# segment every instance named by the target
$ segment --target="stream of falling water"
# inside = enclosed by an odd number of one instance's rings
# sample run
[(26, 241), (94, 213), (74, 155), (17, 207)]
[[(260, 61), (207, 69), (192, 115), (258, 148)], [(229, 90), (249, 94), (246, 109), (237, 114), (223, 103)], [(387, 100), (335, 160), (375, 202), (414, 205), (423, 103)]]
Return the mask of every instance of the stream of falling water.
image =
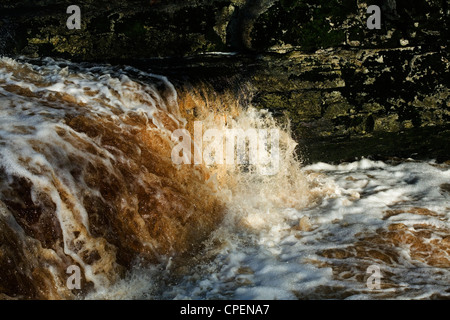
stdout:
[[(287, 127), (281, 127), (267, 112), (257, 110), (237, 100), (199, 91), (195, 88), (177, 90), (166, 78), (129, 67), (92, 66), (48, 59), (29, 61), (0, 58), (0, 299), (218, 299), (441, 298), (450, 297), (450, 232), (449, 227), (450, 165), (426, 161), (376, 162), (367, 159), (333, 166), (322, 162), (304, 167), (294, 153), (295, 145)], [(188, 164), (175, 165), (171, 158), (175, 143), (171, 134), (184, 128), (194, 135), (195, 121), (201, 121), (204, 129), (275, 129), (279, 131), (279, 166), (275, 175), (261, 175), (251, 166)], [(74, 265), (82, 270), (81, 289), (69, 289), (66, 284), (68, 267)], [(367, 287), (369, 266), (378, 266), (382, 276), (379, 289)]]

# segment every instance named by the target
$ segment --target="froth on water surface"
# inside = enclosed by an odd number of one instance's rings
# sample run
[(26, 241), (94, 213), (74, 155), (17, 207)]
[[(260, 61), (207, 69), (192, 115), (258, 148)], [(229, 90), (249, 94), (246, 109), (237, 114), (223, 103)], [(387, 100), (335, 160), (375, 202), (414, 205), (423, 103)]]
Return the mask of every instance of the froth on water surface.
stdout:
[(17, 62), (3, 57), (0, 61), (0, 177), (0, 198), (2, 206), (0, 272), (1, 292), (12, 297), (31, 298), (69, 298), (74, 296), (65, 286), (67, 265), (79, 265), (83, 271), (83, 287), (86, 291), (106, 287), (117, 281), (136, 260), (155, 263), (163, 261), (168, 256), (190, 252), (223, 217), (223, 205), (208, 182), (209, 172), (203, 167), (174, 167), (170, 157), (172, 147), (171, 132), (185, 124), (177, 105), (177, 95), (172, 85), (163, 77), (144, 74), (146, 82), (131, 80), (123, 70), (116, 71), (105, 68), (84, 69), (70, 64), (63, 67), (50, 60), (40, 66)]
[[(86, 66), (48, 59), (30, 62), (1, 58), (0, 63), (0, 172), (1, 230), (0, 280), (2, 294), (14, 298), (73, 298), (104, 291), (124, 277), (127, 271), (138, 265), (144, 267), (189, 259), (230, 211), (248, 210), (249, 204), (240, 207), (246, 189), (262, 197), (277, 199), (283, 192), (274, 193), (274, 182), (264, 182), (242, 168), (230, 168), (225, 166), (175, 165), (170, 157), (174, 143), (171, 136), (174, 130), (182, 128), (192, 131), (193, 120), (202, 121), (206, 128), (225, 129), (224, 125), (264, 128), (277, 126), (271, 117), (254, 109), (244, 110), (238, 101), (228, 102), (225, 96), (208, 99), (206, 88), (201, 92), (188, 87), (179, 94), (166, 78), (127, 67), (121, 69), (108, 66)], [(290, 200), (302, 207), (307, 201), (304, 179), (277, 180), (293, 192)], [(302, 177), (292, 155), (295, 144), (286, 131), (280, 140), (287, 163), (281, 176), (286, 177), (286, 170), (297, 171), (297, 177)], [(66, 269), (72, 265), (80, 266), (83, 275), (81, 290), (68, 290)], [(269, 201), (252, 204), (258, 206), (273, 203)], [(258, 180), (261, 188), (254, 188)]]
[[(203, 252), (203, 259), (186, 274), (178, 278), (176, 286), (163, 285), (164, 290), (153, 294), (156, 298), (181, 299), (401, 299), (444, 299), (449, 297), (450, 255), (449, 194), (442, 186), (449, 179), (450, 169), (448, 165), (429, 162), (404, 161), (399, 163), (387, 163), (363, 159), (352, 163), (333, 165), (320, 163), (304, 167), (302, 171), (308, 182), (309, 191), (320, 195), (304, 209), (298, 209), (289, 205), (283, 206), (264, 205), (260, 207), (247, 204), (271, 200), (256, 200), (251, 191), (243, 204), (235, 205), (218, 229), (214, 231)], [(373, 269), (380, 271), (379, 286), (372, 287), (371, 278)], [(243, 218), (244, 224), (235, 223)]]
[[(277, 123), (269, 113), (252, 108), (245, 94), (216, 93), (208, 85), (176, 88), (165, 78), (129, 67), (93, 66), (53, 60), (27, 61), (0, 58), (0, 293), (2, 298), (77, 299), (211, 299), (406, 298), (444, 298), (449, 296), (450, 261), (448, 187), (450, 168), (447, 164), (407, 161), (392, 163), (363, 160), (337, 165), (319, 163), (303, 167), (295, 153), (296, 144), (291, 137), (288, 126)], [(171, 155), (175, 142), (171, 134), (178, 129), (185, 129), (194, 135), (196, 121), (201, 121), (203, 129), (279, 129), (279, 169), (274, 175), (259, 175), (253, 166), (174, 164)], [(81, 290), (68, 289), (66, 269), (74, 264), (82, 270)], [(379, 289), (373, 290), (367, 286), (369, 266), (378, 265), (382, 276)]]

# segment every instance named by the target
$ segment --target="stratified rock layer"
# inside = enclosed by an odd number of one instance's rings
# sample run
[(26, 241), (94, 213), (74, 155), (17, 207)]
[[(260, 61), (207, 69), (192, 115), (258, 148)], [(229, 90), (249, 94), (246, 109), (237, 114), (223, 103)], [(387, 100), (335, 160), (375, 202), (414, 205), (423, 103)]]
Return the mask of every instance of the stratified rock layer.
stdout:
[[(247, 0), (149, 1), (80, 1), (58, 0), (20, 1), (4, 0), (0, 9), (0, 54), (59, 57), (77, 61), (108, 62), (131, 64), (170, 76), (172, 80), (210, 82), (219, 90), (228, 89), (238, 92), (244, 83), (254, 95), (250, 102), (259, 107), (269, 109), (277, 115), (287, 114), (307, 160), (341, 161), (367, 155), (432, 157), (444, 160), (450, 159), (448, 147), (449, 107), (449, 77), (448, 28), (449, 6), (447, 0), (390, 1), (333, 0), (329, 1), (307, 0)], [(67, 7), (76, 3), (81, 8), (81, 30), (70, 30), (66, 27)], [(369, 4), (381, 7), (381, 30), (370, 30), (367, 26)], [(233, 56), (212, 56), (207, 54), (218, 51), (237, 54)]]

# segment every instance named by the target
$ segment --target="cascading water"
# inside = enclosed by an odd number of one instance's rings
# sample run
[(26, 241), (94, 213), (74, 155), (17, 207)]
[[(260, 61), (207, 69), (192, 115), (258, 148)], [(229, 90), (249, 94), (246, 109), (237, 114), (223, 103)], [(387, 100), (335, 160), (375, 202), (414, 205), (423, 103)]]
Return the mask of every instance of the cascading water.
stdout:
[[(366, 160), (335, 166), (320, 163), (303, 168), (294, 151), (296, 145), (287, 128), (282, 127), (267, 113), (239, 103), (236, 98), (201, 92), (196, 88), (176, 89), (166, 78), (128, 67), (92, 66), (48, 59), (29, 61), (0, 58), (0, 294), (5, 298), (71, 299), (76, 298), (101, 299), (181, 299), (185, 298), (274, 299), (398, 297), (419, 298), (448, 296), (450, 258), (448, 197), (449, 165), (423, 162), (384, 163)], [(223, 133), (230, 129), (278, 130), (277, 171), (270, 175), (258, 175), (259, 164), (231, 166), (226, 164), (174, 164), (172, 151), (178, 142), (173, 139), (173, 132), (184, 128), (195, 138), (195, 121), (201, 121), (203, 133), (210, 128)], [(366, 287), (367, 268), (372, 265), (380, 266), (384, 279), (380, 288), (374, 291)], [(81, 289), (68, 289), (66, 268), (74, 265), (82, 269)]]
[(177, 106), (176, 93), (170, 83), (163, 77), (140, 74), (149, 78), (149, 85), (130, 80), (124, 71), (116, 71), (106, 68), (73, 70), (71, 65), (63, 67), (49, 60), (41, 66), (34, 66), (9, 59), (1, 59), (1, 196), (4, 227), (1, 232), (11, 232), (14, 238), (4, 235), (2, 267), (2, 282), (6, 294), (22, 294), (26, 297), (69, 297), (73, 294), (65, 289), (65, 270), (70, 264), (82, 267), (86, 289), (105, 287), (119, 279), (121, 272), (138, 258), (147, 261), (159, 261), (166, 256), (191, 250), (191, 246), (205, 237), (220, 220), (223, 214), (220, 202), (207, 184), (208, 173), (202, 168), (175, 168), (170, 157), (172, 145), (171, 131), (184, 125)]

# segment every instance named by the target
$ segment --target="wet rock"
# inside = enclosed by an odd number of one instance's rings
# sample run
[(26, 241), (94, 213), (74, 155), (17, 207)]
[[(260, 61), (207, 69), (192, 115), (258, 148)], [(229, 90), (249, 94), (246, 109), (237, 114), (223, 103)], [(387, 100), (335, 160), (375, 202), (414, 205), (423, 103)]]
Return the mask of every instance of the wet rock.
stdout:
[[(259, 0), (255, 1), (239, 0), (162, 1), (156, 0), (148, 1), (136, 0), (124, 2), (114, 1), (78, 1), (82, 16), (81, 30), (68, 30), (65, 23), (68, 17), (65, 9), (74, 3), (67, 0), (15, 1), (2, 1), (0, 13), (0, 52), (34, 55), (50, 55), (87, 60), (165, 56), (184, 56), (202, 52), (227, 51), (285, 52), (295, 49), (310, 52), (320, 49), (341, 47), (374, 48), (388, 48), (414, 46), (425, 46), (435, 48), (448, 43), (442, 36), (448, 32), (448, 3), (444, 0), (420, 0), (413, 3), (397, 0), (387, 2), (379, 0), (333, 0), (320, 3), (314, 0)], [(368, 18), (367, 7), (374, 4), (381, 7), (382, 21), (380, 30), (368, 30), (366, 23)]]
[[(7, 0), (2, 2), (0, 10), (0, 54), (61, 57), (67, 59), (132, 65), (168, 76), (174, 82), (209, 82), (219, 93), (228, 90), (238, 95), (244, 85), (251, 88), (251, 104), (267, 109), (282, 120), (288, 116), (293, 132), (300, 144), (300, 151), (306, 161), (340, 161), (362, 156), (427, 156), (445, 161), (450, 158), (447, 139), (450, 118), (449, 79), (448, 26), (449, 3), (444, 0), (423, 0), (411, 2), (397, 0), (369, 2), (381, 6), (383, 27), (379, 30), (369, 30), (366, 25), (368, 0), (333, 0), (322, 3), (312, 0), (220, 0), (188, 2), (184, 1), (80, 1), (82, 30), (67, 30), (66, 25), (68, 0), (15, 1)], [(233, 52), (237, 55), (220, 56), (207, 54), (214, 51)]]
[(312, 230), (312, 225), (310, 220), (309, 217), (305, 216), (303, 216), (300, 220), (298, 225), (297, 228), (298, 230), (307, 232)]

